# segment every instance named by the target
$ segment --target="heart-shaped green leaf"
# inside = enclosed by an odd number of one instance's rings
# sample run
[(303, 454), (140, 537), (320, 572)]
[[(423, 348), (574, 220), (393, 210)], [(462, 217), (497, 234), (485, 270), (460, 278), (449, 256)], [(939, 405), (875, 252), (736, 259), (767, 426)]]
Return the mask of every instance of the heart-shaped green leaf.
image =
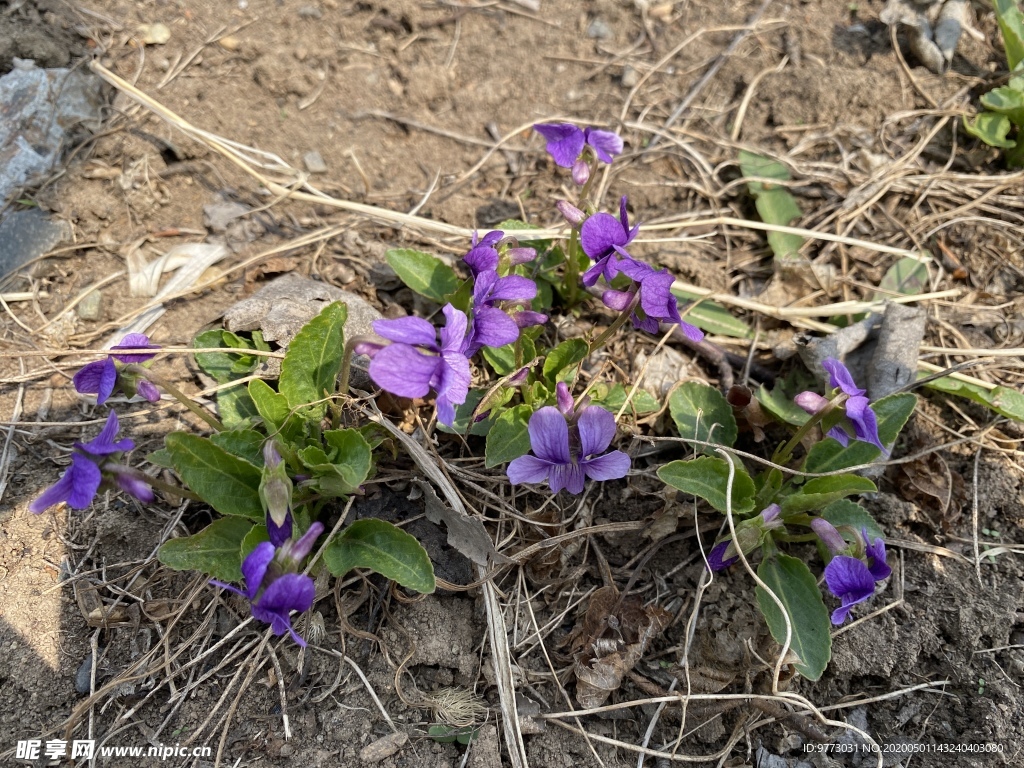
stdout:
[[(728, 512), (726, 490), (728, 486), (729, 467), (727, 461), (721, 458), (707, 456), (688, 461), (678, 460), (666, 464), (658, 469), (658, 476), (665, 483), (685, 493), (697, 496), (705, 500), (720, 512)], [(736, 461), (735, 472), (732, 487), (732, 513), (742, 515), (754, 510), (755, 487), (753, 481), (742, 466)]]
[(548, 353), (543, 365), (543, 377), (552, 385), (563, 380), (571, 374), (571, 369), (586, 358), (589, 353), (589, 345), (584, 340), (576, 338), (564, 341)]
[[(674, 390), (669, 399), (670, 413), (682, 438), (709, 442), (729, 447), (735, 442), (738, 432), (736, 420), (731, 407), (721, 393), (715, 388), (697, 381), (688, 381)], [(698, 452), (715, 453), (714, 447), (695, 445)]]
[(821, 510), (821, 517), (836, 526), (849, 526), (858, 531), (865, 529), (872, 538), (884, 538), (884, 534), (880, 527), (868, 511), (858, 504), (848, 499), (840, 499), (829, 504)]
[(235, 515), (256, 520), (263, 519), (263, 511), (258, 492), (262, 472), (257, 466), (222, 449), (206, 438), (183, 432), (177, 432), (166, 435), (165, 446), (170, 455), (175, 470), (187, 486), (218, 512), (225, 515)]
[(440, 304), (446, 303), (447, 297), (458, 290), (458, 279), (453, 269), (436, 257), (420, 251), (409, 249), (393, 249), (386, 252), (386, 260), (404, 284), (417, 293)]
[(489, 468), (508, 462), (525, 454), (530, 451), (530, 439), (528, 431), (528, 421), (533, 412), (531, 405), (517, 405), (502, 412), (487, 435), (485, 447), (485, 466)]
[(253, 528), (252, 522), (236, 517), (225, 517), (215, 521), (198, 533), (191, 536), (169, 540), (160, 547), (158, 557), (162, 563), (176, 570), (196, 570), (226, 582), (238, 582), (242, 580), (241, 565), (241, 547), (243, 541)]
[(341, 578), (353, 568), (367, 568), (410, 589), (426, 594), (432, 593), (435, 588), (435, 579), (432, 564), (425, 550), (413, 536), (385, 521), (374, 519), (365, 519), (354, 522), (333, 538), (325, 550), (323, 558), (332, 574)]

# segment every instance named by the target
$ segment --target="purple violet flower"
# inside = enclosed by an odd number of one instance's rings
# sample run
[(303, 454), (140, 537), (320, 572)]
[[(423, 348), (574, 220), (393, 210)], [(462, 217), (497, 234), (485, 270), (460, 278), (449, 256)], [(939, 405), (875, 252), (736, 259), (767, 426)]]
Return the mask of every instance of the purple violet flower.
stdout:
[(891, 574), (891, 568), (887, 565), (884, 540), (878, 537), (872, 542), (866, 528), (861, 528), (861, 537), (864, 543), (864, 553), (868, 562), (849, 554), (854, 547), (848, 544), (836, 528), (823, 518), (814, 518), (810, 525), (819, 538), (834, 556), (826, 566), (824, 573), (826, 585), (831, 593), (843, 602), (831, 615), (831, 621), (835, 626), (845, 622), (853, 606), (867, 600), (874, 594), (876, 582), (884, 580)]
[(875, 579), (863, 561), (848, 555), (838, 555), (832, 559), (826, 567), (824, 572), (826, 585), (831, 593), (842, 601), (841, 606), (832, 612), (831, 621), (833, 625), (840, 625), (846, 621), (853, 606), (869, 599), (874, 593)]
[(546, 150), (560, 167), (571, 168), (579, 158), (585, 146), (589, 146), (603, 163), (611, 163), (614, 157), (623, 151), (623, 140), (615, 133), (592, 128), (581, 129), (571, 124), (557, 123), (555, 124), (536, 124), (533, 128), (547, 140)]
[[(700, 329), (682, 320), (678, 310), (676, 297), (670, 292), (675, 278), (666, 270), (656, 270), (648, 264), (631, 259), (621, 261), (619, 267), (620, 271), (630, 277), (638, 285), (640, 313), (635, 308), (631, 317), (634, 327), (652, 334), (659, 332), (659, 322), (679, 324), (686, 336), (694, 342), (703, 341), (704, 335)], [(633, 299), (634, 293), (610, 290), (604, 292), (602, 299), (606, 306), (620, 312), (625, 310)]]
[[(848, 396), (843, 406), (848, 424), (837, 424), (827, 431), (826, 436), (831, 437), (845, 447), (849, 445), (851, 425), (856, 440), (872, 444), (879, 448), (883, 455), (888, 457), (890, 452), (881, 442), (878, 432), (877, 418), (864, 389), (858, 388), (846, 366), (835, 358), (828, 358), (821, 363), (829, 374), (831, 387), (836, 388)], [(802, 392), (793, 399), (796, 404), (812, 415), (819, 412), (829, 403), (827, 399), (810, 392)]]
[(639, 230), (639, 224), (630, 229), (627, 208), (627, 197), (623, 196), (620, 201), (620, 217), (617, 221), (612, 215), (602, 212), (595, 213), (586, 220), (581, 227), (580, 240), (583, 251), (596, 263), (584, 273), (582, 281), (585, 286), (593, 286), (602, 275), (609, 284), (619, 271), (620, 258), (632, 262), (632, 258), (625, 248), (636, 236)]
[(478, 239), (475, 232), (471, 249), (463, 258), (474, 275), (491, 270), (496, 270), (499, 262), (499, 256), (496, 246), (505, 235), (502, 231), (495, 230), (490, 232)]
[(84, 509), (88, 507), (103, 484), (119, 488), (145, 503), (153, 501), (154, 495), (150, 487), (134, 472), (124, 471), (109, 459), (134, 448), (134, 443), (131, 439), (115, 440), (119, 427), (116, 412), (111, 411), (103, 428), (97, 437), (88, 443), (75, 443), (71, 459), (72, 463), (57, 482), (46, 490), (30, 504), (29, 510), (37, 514), (62, 501), (74, 509)]
[(211, 584), (228, 590), (249, 600), (253, 617), (260, 621), (270, 624), (275, 635), (280, 636), (287, 631), (302, 648), (306, 646), (304, 639), (296, 633), (291, 625), (290, 611), (294, 610), (303, 613), (312, 607), (315, 597), (315, 586), (312, 578), (296, 572), (323, 530), (323, 524), (315, 521), (303, 537), (295, 542), (287, 541), (279, 548), (269, 541), (260, 543), (243, 561), (242, 571), (246, 587), (245, 591), (216, 580), (210, 580)]
[(548, 482), (553, 494), (565, 488), (573, 495), (583, 491), (586, 476), (598, 481), (622, 478), (627, 474), (630, 464), (629, 456), (618, 449), (600, 456), (610, 445), (616, 431), (614, 416), (600, 407), (590, 406), (579, 412), (576, 424), (571, 431), (565, 417), (557, 407), (547, 406), (539, 409), (531, 416), (528, 427), (533, 455), (520, 456), (509, 464), (508, 477), (512, 484)]
[(125, 387), (126, 382), (119, 382), (119, 371), (113, 360), (128, 364), (145, 362), (153, 358), (155, 354), (115, 354), (117, 350), (160, 349), (157, 345), (152, 345), (146, 334), (132, 333), (125, 336), (118, 345), (112, 347), (110, 355), (104, 359), (85, 364), (73, 377), (74, 386), (80, 394), (97, 394), (97, 404), (103, 405), (120, 383), (129, 396), (136, 392), (151, 402), (157, 402), (160, 397), (159, 391), (151, 382), (144, 380), (133, 382), (131, 387)]
[(425, 320), (415, 317), (375, 321), (372, 326), (377, 334), (394, 343), (374, 350), (375, 345), (363, 345), (362, 352), (372, 356), (368, 374), (379, 387), (399, 397), (422, 398), (433, 388), (437, 394), (436, 404), (438, 420), (449, 427), (455, 420), (455, 406), (465, 402), (471, 381), (469, 360), (464, 351), (468, 327), (467, 315), (448, 303), (442, 310), (447, 320), (446, 326), (440, 332), (441, 343), (437, 344), (437, 333), (432, 325)]
[(516, 313), (516, 317), (511, 316), (497, 305), (501, 302), (507, 302), (512, 305), (527, 304), (536, 296), (537, 286), (531, 279), (517, 275), (499, 277), (496, 269), (477, 273), (474, 285), (471, 328), (463, 351), (466, 357), (471, 357), (484, 346), (499, 347), (515, 342), (519, 336), (520, 327), (546, 322), (546, 316), (531, 312), (524, 319), (526, 325), (521, 325), (518, 316), (526, 312)]

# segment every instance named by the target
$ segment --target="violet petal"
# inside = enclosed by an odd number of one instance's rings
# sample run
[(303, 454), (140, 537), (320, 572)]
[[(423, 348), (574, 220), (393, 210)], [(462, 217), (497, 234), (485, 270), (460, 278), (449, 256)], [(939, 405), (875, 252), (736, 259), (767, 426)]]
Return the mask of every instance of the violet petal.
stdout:
[(89, 363), (76, 372), (72, 379), (75, 389), (81, 394), (97, 394), (97, 404), (103, 405), (112, 393), (117, 379), (117, 370), (112, 358), (107, 358)]
[(598, 406), (592, 406), (583, 410), (578, 419), (578, 425), (581, 447), (579, 455), (583, 458), (602, 453), (608, 448), (616, 433), (616, 427), (614, 415), (608, 411)]
[(567, 422), (556, 407), (547, 406), (539, 409), (532, 415), (529, 421), (528, 428), (532, 450), (537, 457), (553, 464), (569, 464), (571, 460), (569, 449), (569, 435)]
[(372, 324), (374, 331), (380, 336), (391, 341), (411, 345), (420, 345), (437, 348), (435, 328), (428, 321), (417, 317), (402, 317), (404, 318), (376, 320)]
[(441, 364), (441, 357), (422, 353), (412, 346), (405, 344), (397, 343), (384, 348), (373, 357), (368, 368), (369, 375), (376, 385), (388, 392), (399, 397), (418, 398), (426, 396), (429, 392), (431, 380)]

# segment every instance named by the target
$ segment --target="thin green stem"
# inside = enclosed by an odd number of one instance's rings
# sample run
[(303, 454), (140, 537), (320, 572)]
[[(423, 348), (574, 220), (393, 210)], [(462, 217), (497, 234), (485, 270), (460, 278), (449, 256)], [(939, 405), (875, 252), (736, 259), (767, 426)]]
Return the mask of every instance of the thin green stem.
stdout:
[(610, 326), (595, 340), (590, 344), (589, 353), (591, 354), (602, 347), (612, 336), (630, 317), (638, 304), (640, 299), (640, 295), (635, 284), (631, 289), (632, 297), (631, 301)]
[(137, 364), (126, 365), (126, 370), (131, 373), (147, 379), (174, 397), (197, 416), (218, 432), (226, 430), (224, 424), (205, 408), (189, 397), (163, 377)]
[(847, 394), (841, 393), (833, 399), (819, 412), (811, 415), (807, 422), (801, 426), (789, 441), (773, 455), (773, 462), (777, 464), (786, 465), (790, 460), (795, 449), (817, 424), (831, 415), (847, 400)]
[(569, 307), (574, 307), (578, 300), (580, 275), (580, 256), (582, 250), (579, 241), (579, 231), (574, 228), (571, 232), (566, 259), (566, 271), (564, 276)]

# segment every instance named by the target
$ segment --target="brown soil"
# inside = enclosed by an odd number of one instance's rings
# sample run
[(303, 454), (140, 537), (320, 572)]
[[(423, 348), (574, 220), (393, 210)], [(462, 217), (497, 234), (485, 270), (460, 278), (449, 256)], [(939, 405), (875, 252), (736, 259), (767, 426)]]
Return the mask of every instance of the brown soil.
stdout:
[[(411, 742), (377, 765), (495, 768), (509, 762), (498, 712), (482, 605), (476, 591), (444, 593), (404, 605), (372, 579), (361, 602), (354, 593), (317, 605), (327, 631), (316, 651), (276, 645), (293, 737), (286, 741), (276, 671), (264, 653), (226, 732), (205, 722), (223, 696), (230, 705), (259, 635), (235, 634), (192, 673), (210, 677), (182, 698), (157, 668), (133, 679), (125, 670), (165, 641), (168, 654), (195, 634), (178, 665), (230, 635), (246, 611), (232, 600), (217, 601), (200, 579), (160, 568), (148, 558), (163, 539), (203, 526), (206, 512), (109, 496), (84, 513), (28, 514), (27, 503), (58, 476), (70, 443), (92, 433), (105, 413), (82, 404), (71, 388), (72, 365), (9, 353), (93, 347), (146, 301), (129, 295), (124, 277), (104, 289), (101, 319), (85, 322), (72, 315), (30, 335), (11, 316), (36, 329), (93, 283), (123, 269), (132, 244), (149, 235), (153, 254), (205, 235), (203, 206), (226, 198), (258, 209), (272, 202), (252, 180), (120, 96), (112, 97), (113, 128), (75, 150), (64, 173), (31, 195), (73, 226), (78, 247), (39, 264), (4, 290), (45, 289), (37, 305), (15, 304), (5, 319), (0, 412), (17, 423), (0, 522), (0, 762), (11, 765), (17, 740), (60, 738), (69, 716), (77, 717), (73, 738), (96, 738), (110, 745), (185, 744), (223, 746), (223, 765), (363, 765), (360, 750), (391, 732), (368, 688)], [(403, 1), (265, 0), (164, 3), (85, 0), (79, 10), (31, 0), (0, 19), (0, 49), (58, 66), (98, 49), (106, 66), (199, 127), (279, 156), (299, 169), (314, 150), (328, 167), (316, 185), (339, 197), (407, 212), (425, 199), (419, 214), (462, 226), (488, 226), (515, 216), (543, 226), (556, 220), (550, 201), (567, 179), (544, 159), (541, 142), (525, 130), (464, 180), (493, 143), (485, 127), (494, 122), (499, 135), (535, 121), (567, 115), (615, 128), (632, 83), (695, 31), (704, 29), (642, 85), (625, 118), (659, 127), (761, 3), (542, 0), (537, 15), (512, 0), (476, 7)], [(837, 636), (832, 666), (818, 684), (796, 679), (790, 687), (821, 707), (858, 696), (878, 699), (856, 708), (830, 710), (896, 750), (885, 755), (886, 766), (1019, 765), (1024, 741), (1024, 476), (1017, 452), (983, 452), (974, 482), (976, 447), (968, 442), (939, 452), (958, 481), (946, 515), (893, 476), (869, 504), (893, 541), (894, 576), (878, 603), (899, 605)], [(998, 39), (990, 13), (977, 21), (988, 43), (965, 37), (952, 72), (943, 77), (902, 66), (877, 18), (883, 2), (776, 4), (699, 95), (686, 117), (687, 141), (727, 146), (738, 103), (758, 75), (789, 55), (789, 66), (760, 79), (742, 125), (742, 145), (782, 154), (822, 127), (834, 137), (883, 137), (902, 113), (953, 97), (996, 68)], [(360, 292), (387, 312), (416, 308), (379, 267), (383, 248), (405, 243), (457, 254), (466, 243), (429, 242), (320, 207), (277, 203), (256, 216), (258, 238), (236, 240), (234, 263), (327, 223), (348, 224), (346, 235), (225, 276), (213, 288), (173, 304), (151, 333), (162, 345), (183, 345), (267, 276), (294, 270)], [(507, 617), (523, 711), (560, 712), (570, 707), (548, 669), (567, 667), (567, 638), (578, 617), (565, 607), (602, 580), (593, 549), (587, 547), (527, 569), (537, 625), (556, 621), (543, 649), (535, 646), (526, 611)], [(693, 691), (763, 692), (767, 677), (753, 654), (774, 654), (743, 574), (728, 573), (710, 586), (696, 630)], [(611, 701), (637, 700), (671, 684), (701, 566), (693, 537), (663, 550), (650, 562), (644, 594), (680, 613), (638, 668), (648, 684), (628, 680)], [(606, 199), (628, 194), (639, 219), (745, 203), (737, 186), (717, 201), (697, 187), (698, 163), (675, 150), (619, 166)], [(750, 730), (717, 765), (873, 765), (846, 736), (847, 752), (805, 752), (817, 725), (791, 718)], [(687, 279), (710, 287), (754, 290), (770, 270), (762, 240), (748, 238), (726, 255), (705, 242), (648, 252)], [(493, 712), (470, 751), (425, 737), (434, 717), (417, 695), (453, 685), (476, 690)], [(524, 738), (531, 766), (633, 766), (637, 755), (550, 724)], [(687, 714), (681, 755), (712, 755), (747, 726), (783, 712), (694, 706)], [(640, 478), (632, 487), (610, 483), (593, 508), (593, 523), (649, 518), (667, 509), (660, 484)], [(970, 262), (980, 299), (1020, 299), (1019, 251), (1002, 262), (985, 255), (1010, 250), (993, 229)], [(639, 745), (655, 710), (648, 706), (580, 719), (587, 733)], [(991, 421), (990, 413), (954, 400), (957, 410), (931, 405), (913, 424), (929, 445), (950, 439), (938, 426)], [(141, 411), (124, 422), (141, 458), (189, 417)], [(632, 557), (650, 542), (637, 533), (596, 537), (595, 544), (624, 584)], [(428, 547), (450, 581), (468, 583), (470, 570), (441, 540)], [(399, 489), (365, 501), (371, 514), (415, 515)], [(107, 688), (90, 713), (76, 712), (90, 688), (88, 657), (93, 646), (101, 652), (94, 686)], [(650, 739), (652, 749), (676, 739), (681, 714), (669, 706)], [(167, 45), (140, 47), (135, 28), (160, 21), (172, 31)], [(184, 361), (167, 359), (160, 370), (195, 391), (203, 386)], [(822, 138), (812, 154), (817, 163), (844, 165), (837, 143)], [(87, 618), (99, 602), (120, 604), (116, 620), (105, 627)], [(939, 753), (934, 745), (998, 745), (999, 753)], [(1007, 548), (973, 565), (973, 536)], [(639, 152), (650, 134), (625, 127), (628, 152)], [(690, 507), (669, 502), (683, 532), (693, 529)], [(797, 190), (808, 211), (831, 190)], [(853, 253), (876, 282), (882, 265)], [(521, 583), (509, 575), (499, 586), (513, 596)], [(410, 652), (399, 692), (394, 670)], [(140, 759), (112, 758), (108, 765), (142, 765)], [(903, 692), (930, 681), (931, 691)]]

